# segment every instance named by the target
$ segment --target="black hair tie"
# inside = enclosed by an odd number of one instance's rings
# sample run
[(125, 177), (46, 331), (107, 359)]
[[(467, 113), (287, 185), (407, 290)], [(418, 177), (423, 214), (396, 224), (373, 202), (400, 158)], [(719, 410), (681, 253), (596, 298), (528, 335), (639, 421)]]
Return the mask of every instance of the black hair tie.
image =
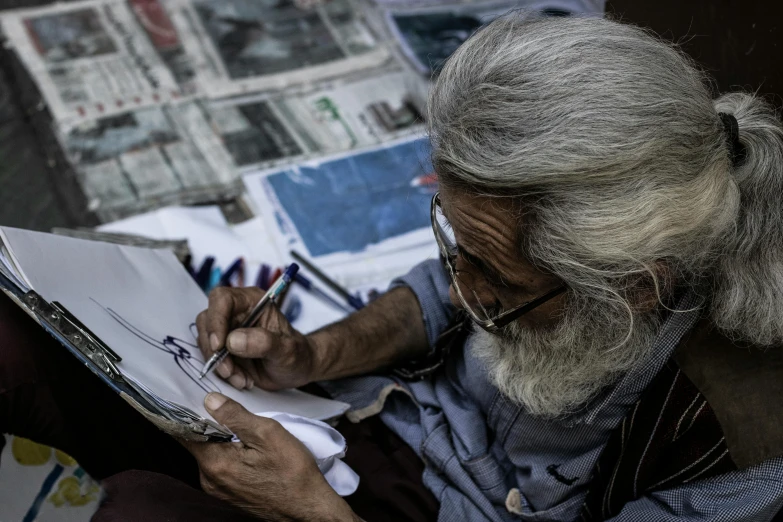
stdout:
[(723, 124), (727, 137), (727, 143), (733, 166), (736, 167), (740, 165), (746, 158), (746, 149), (739, 139), (739, 129), (738, 122), (735, 115), (722, 112), (718, 114)]

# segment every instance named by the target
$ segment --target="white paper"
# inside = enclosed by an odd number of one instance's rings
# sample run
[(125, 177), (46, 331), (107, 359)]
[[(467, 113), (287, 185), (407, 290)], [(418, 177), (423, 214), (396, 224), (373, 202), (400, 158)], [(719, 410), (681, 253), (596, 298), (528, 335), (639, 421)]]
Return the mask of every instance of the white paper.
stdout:
[[(237, 225), (229, 226), (218, 206), (203, 206), (201, 207), (170, 207), (99, 226), (99, 231), (136, 234), (155, 239), (186, 239), (193, 256), (193, 262), (197, 266), (208, 256), (215, 257), (216, 266), (226, 269), (239, 257), (244, 257), (247, 269), (253, 265), (264, 263), (279, 267), (283, 261), (271, 240), (261, 217), (256, 217)], [(255, 272), (247, 270), (248, 278), (255, 277)]]
[(169, 250), (155, 250), (96, 242), (3, 227), (0, 233), (24, 279), (47, 301), (58, 301), (123, 358), (118, 366), (123, 374), (143, 383), (159, 397), (187, 408), (205, 418), (210, 418), (201, 401), (209, 391), (218, 391), (241, 403), (251, 411), (279, 411), (316, 419), (335, 417), (348, 409), (346, 404), (316, 397), (294, 390), (272, 393), (260, 390), (238, 391), (214, 376), (199, 380), (198, 374), (204, 362), (195, 344), (194, 323), (196, 315), (207, 307), (207, 299)]

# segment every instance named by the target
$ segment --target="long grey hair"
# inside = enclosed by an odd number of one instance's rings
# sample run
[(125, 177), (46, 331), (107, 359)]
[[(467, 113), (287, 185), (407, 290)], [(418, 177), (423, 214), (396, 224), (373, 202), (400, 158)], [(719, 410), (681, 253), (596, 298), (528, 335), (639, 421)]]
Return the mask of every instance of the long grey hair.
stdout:
[[(433, 160), (441, 184), (520, 199), (525, 214), (519, 240), (531, 261), (561, 277), (570, 287), (571, 305), (584, 308), (597, 301), (626, 312), (628, 336), (616, 345), (630, 338), (638, 312), (633, 298), (635, 286), (646, 280), (661, 296), (674, 283), (695, 289), (707, 298), (711, 320), (729, 336), (763, 345), (783, 342), (783, 127), (771, 107), (753, 94), (733, 93), (714, 98), (705, 75), (682, 52), (641, 29), (605, 19), (583, 18), (530, 20), (513, 13), (491, 23), (468, 40), (447, 60), (430, 93), (429, 122), (434, 149)], [(739, 122), (739, 137), (747, 152), (743, 163), (733, 165), (719, 112), (733, 114)]]

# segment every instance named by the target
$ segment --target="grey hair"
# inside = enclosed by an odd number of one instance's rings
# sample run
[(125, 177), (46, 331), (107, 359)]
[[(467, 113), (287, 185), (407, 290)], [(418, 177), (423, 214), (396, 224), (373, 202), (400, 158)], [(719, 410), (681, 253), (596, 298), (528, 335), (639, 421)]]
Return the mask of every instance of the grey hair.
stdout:
[[(706, 76), (678, 49), (634, 26), (598, 18), (532, 19), (513, 13), (496, 20), (467, 40), (446, 62), (431, 91), (428, 109), (434, 164), (442, 187), (466, 187), (481, 193), (514, 197), (524, 202), (521, 235), (524, 252), (531, 261), (559, 276), (570, 286), (569, 302), (581, 307), (600, 300), (626, 310), (628, 334), (617, 346), (629, 338), (638, 312), (632, 296), (640, 281), (650, 282), (660, 295), (671, 290), (671, 283), (692, 288), (708, 297), (708, 311), (713, 322), (730, 336), (767, 346), (783, 340), (783, 129), (772, 109), (754, 95), (737, 93), (713, 99)], [(748, 152), (743, 164), (734, 169), (719, 111), (735, 115), (741, 140)]]

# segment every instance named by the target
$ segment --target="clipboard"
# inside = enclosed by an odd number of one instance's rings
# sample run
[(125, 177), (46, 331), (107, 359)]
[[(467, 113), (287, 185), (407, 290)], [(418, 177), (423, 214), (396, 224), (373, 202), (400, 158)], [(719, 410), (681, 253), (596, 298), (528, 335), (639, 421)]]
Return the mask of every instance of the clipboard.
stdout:
[(151, 422), (170, 435), (187, 440), (206, 441), (235, 440), (232, 431), (216, 421), (203, 405), (203, 397), (209, 392), (218, 392), (238, 402), (252, 412), (283, 412), (319, 420), (333, 418), (344, 413), (348, 404), (294, 390), (268, 391), (262, 389), (238, 390), (210, 376), (202, 379), (199, 374), (204, 364), (197, 342), (194, 318), (208, 306), (208, 299), (171, 251), (93, 241), (0, 226), (0, 289), (82, 363)]
[(0, 290), (91, 371), (142, 415), (159, 428), (172, 436), (188, 440), (210, 442), (227, 442), (233, 439), (232, 433), (215, 431), (216, 424), (194, 418), (178, 418), (155, 402), (144, 396), (125, 380), (116, 364), (122, 359), (64, 307), (56, 301), (48, 302), (33, 290), (25, 292), (0, 269)]

